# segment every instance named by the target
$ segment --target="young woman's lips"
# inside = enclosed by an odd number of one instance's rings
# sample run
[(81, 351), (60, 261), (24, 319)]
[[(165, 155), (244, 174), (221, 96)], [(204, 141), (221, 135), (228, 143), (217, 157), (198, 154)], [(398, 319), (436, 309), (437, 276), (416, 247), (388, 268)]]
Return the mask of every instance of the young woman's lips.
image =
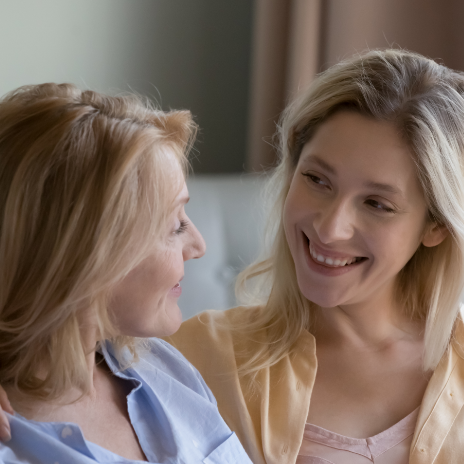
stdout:
[(348, 265), (335, 267), (330, 266), (322, 263), (314, 259), (310, 252), (309, 247), (309, 241), (305, 235), (306, 243), (304, 247), (306, 261), (309, 268), (313, 271), (326, 276), (332, 276), (334, 277), (343, 275), (351, 271), (356, 269), (364, 263), (367, 259), (366, 257), (361, 260)]
[(173, 288), (171, 288), (170, 292), (169, 292), (171, 296), (178, 297), (180, 297), (182, 293), (182, 288), (179, 281)]

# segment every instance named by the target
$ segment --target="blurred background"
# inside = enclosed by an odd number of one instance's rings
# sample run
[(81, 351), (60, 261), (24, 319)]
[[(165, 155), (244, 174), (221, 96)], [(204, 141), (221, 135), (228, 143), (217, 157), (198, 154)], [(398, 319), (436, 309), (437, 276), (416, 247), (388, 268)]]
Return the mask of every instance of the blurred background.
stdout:
[(186, 318), (205, 308), (223, 309), (234, 304), (233, 281), (237, 272), (256, 257), (260, 245), (264, 221), (259, 193), (266, 176), (255, 175), (271, 167), (276, 160), (271, 140), (279, 114), (289, 100), (310, 84), (315, 75), (341, 59), (368, 48), (401, 47), (424, 54), (455, 69), (464, 70), (464, 2), (459, 0), (86, 0), (0, 0), (0, 95), (22, 85), (50, 81), (75, 83), (81, 87), (112, 93), (134, 91), (152, 98), (164, 109), (190, 109), (201, 129), (192, 158), (194, 176), (188, 181), (192, 199), (188, 212), (206, 239), (209, 249), (205, 257), (198, 262), (188, 263), (181, 306)]

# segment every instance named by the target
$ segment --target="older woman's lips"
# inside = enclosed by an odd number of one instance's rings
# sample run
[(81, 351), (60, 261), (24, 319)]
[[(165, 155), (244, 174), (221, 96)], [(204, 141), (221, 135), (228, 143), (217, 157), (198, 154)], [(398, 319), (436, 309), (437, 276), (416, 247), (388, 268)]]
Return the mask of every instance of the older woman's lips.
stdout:
[(170, 290), (169, 294), (175, 297), (180, 297), (182, 293), (182, 288), (179, 282)]

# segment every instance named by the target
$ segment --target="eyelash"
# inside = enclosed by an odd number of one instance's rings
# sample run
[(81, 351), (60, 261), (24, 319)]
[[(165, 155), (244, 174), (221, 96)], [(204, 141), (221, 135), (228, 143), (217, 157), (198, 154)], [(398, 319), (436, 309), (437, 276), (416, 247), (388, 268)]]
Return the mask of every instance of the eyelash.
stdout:
[[(371, 205), (370, 205), (373, 209), (378, 210), (384, 211), (386, 213), (395, 214), (396, 210), (385, 206), (375, 200), (367, 200), (369, 201), (373, 201), (378, 204), (382, 206), (382, 208), (376, 208), (375, 206)], [(302, 173), (303, 175), (304, 176), (311, 180), (312, 183), (319, 186), (325, 186), (322, 184), (320, 184), (313, 179), (317, 179), (323, 182), (323, 180), (319, 177), (315, 175), (308, 173)]]
[(373, 202), (377, 203), (383, 207), (379, 208), (374, 207), (376, 206), (370, 205), (376, 210), (382, 210), (387, 213), (396, 213), (396, 210), (393, 209), (385, 206), (381, 203), (374, 200), (368, 200), (371, 201), (375, 201)]
[(308, 173), (303, 173), (303, 177), (304, 176), (311, 180), (311, 182), (312, 182), (317, 185), (322, 185), (320, 184), (313, 179), (317, 179), (321, 181), (323, 180), (319, 177), (315, 175)]
[(186, 231), (188, 227), (188, 221), (182, 220), (181, 219), (179, 228), (174, 231), (175, 234), (178, 235), (179, 235)]

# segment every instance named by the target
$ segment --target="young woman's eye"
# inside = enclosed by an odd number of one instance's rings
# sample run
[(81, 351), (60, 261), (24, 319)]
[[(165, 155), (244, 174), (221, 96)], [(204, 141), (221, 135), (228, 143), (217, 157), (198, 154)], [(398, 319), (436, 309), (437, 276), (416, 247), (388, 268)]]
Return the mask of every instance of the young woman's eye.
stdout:
[(179, 235), (186, 231), (188, 227), (188, 221), (184, 220), (180, 220), (180, 224), (179, 227), (173, 232), (177, 235)]
[(382, 212), (393, 213), (395, 212), (395, 210), (375, 200), (371, 199), (367, 200), (366, 203), (374, 209)]
[(311, 173), (303, 173), (304, 176), (308, 178), (311, 182), (317, 185), (326, 186), (328, 186), (327, 182), (326, 182), (322, 179), (316, 175)]

